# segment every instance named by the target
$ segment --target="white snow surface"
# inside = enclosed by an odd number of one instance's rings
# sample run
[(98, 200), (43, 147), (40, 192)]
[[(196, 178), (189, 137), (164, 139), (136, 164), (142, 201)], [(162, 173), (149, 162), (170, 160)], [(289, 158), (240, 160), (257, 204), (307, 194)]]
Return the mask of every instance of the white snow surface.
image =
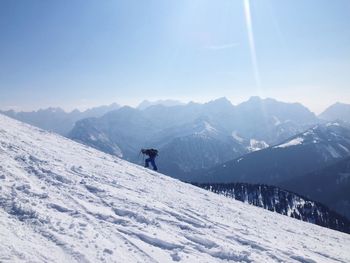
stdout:
[(247, 147), (248, 151), (252, 152), (261, 150), (269, 147), (269, 146), (265, 141), (261, 141), (254, 139), (250, 139), (250, 145), (251, 146)]
[(303, 143), (304, 139), (300, 137), (298, 137), (296, 138), (291, 140), (287, 142), (273, 147), (274, 148), (285, 148), (287, 147), (299, 145)]
[(350, 262), (350, 235), (313, 225), (242, 203), (201, 189), (135, 165), (56, 135), (16, 121), (0, 115), (0, 262), (184, 262)]
[(218, 130), (216, 129), (208, 123), (209, 122), (204, 121), (204, 125), (203, 130), (202, 130), (199, 132), (194, 133), (197, 135), (205, 136), (203, 137), (208, 137), (210, 135), (214, 135), (218, 134)]
[(340, 126), (340, 124), (336, 122), (331, 122), (326, 124), (327, 127), (334, 126)]
[(347, 153), (350, 152), (350, 150), (348, 148), (341, 144), (339, 144), (337, 145)]

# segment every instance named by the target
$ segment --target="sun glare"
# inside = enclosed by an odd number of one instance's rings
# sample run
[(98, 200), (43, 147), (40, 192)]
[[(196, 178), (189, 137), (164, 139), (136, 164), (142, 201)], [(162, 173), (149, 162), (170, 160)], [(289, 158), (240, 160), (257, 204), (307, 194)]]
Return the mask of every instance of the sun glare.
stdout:
[(253, 69), (255, 82), (260, 96), (262, 96), (261, 83), (260, 75), (257, 60), (255, 44), (251, 15), (250, 2), (249, 0), (244, 0), (244, 7), (245, 17), (248, 35), (249, 44)]

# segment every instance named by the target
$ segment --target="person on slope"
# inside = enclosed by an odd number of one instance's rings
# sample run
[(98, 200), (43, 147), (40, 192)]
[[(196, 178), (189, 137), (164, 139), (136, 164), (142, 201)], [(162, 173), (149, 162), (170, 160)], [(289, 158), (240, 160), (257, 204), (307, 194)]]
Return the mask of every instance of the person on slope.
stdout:
[(155, 149), (141, 149), (141, 153), (144, 155), (148, 155), (146, 156), (150, 157), (145, 160), (145, 167), (149, 167), (149, 163), (151, 163), (152, 166), (154, 171), (157, 171), (158, 169), (155, 163), (155, 159), (157, 155), (158, 157), (158, 151)]

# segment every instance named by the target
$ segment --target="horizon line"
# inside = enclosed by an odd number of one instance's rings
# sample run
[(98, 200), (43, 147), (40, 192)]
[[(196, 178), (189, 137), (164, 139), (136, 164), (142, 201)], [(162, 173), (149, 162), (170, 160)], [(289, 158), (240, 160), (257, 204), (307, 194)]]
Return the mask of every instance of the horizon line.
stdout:
[[(0, 105), (0, 111), (13, 111), (17, 113), (24, 112), (34, 112), (43, 111), (51, 109), (55, 109), (64, 111), (66, 113), (71, 113), (75, 111), (84, 112), (93, 109), (102, 107), (106, 107), (116, 105), (120, 107), (130, 107), (136, 109), (144, 102), (154, 103), (157, 105), (167, 101), (171, 101), (179, 103), (181, 105), (172, 105), (175, 106), (185, 106), (191, 103), (200, 104), (204, 104), (216, 101), (221, 99), (225, 99), (230, 102), (234, 106), (239, 106), (239, 105), (255, 98), (262, 100), (267, 100), (271, 99), (281, 103), (292, 104), (299, 104), (308, 109), (308, 110), (316, 115), (319, 115), (327, 109), (333, 105), (338, 104), (350, 104), (350, 103), (341, 102), (337, 101), (327, 106), (325, 106), (323, 110), (318, 113), (310, 109), (309, 107), (302, 103), (297, 101), (289, 102), (281, 100), (271, 97), (263, 97), (256, 95), (252, 95), (247, 99), (241, 100), (237, 103), (233, 103), (230, 99), (225, 96), (219, 97), (213, 99), (207, 100), (194, 100), (186, 101), (179, 99), (174, 99), (170, 98), (164, 99), (145, 99), (139, 100), (139, 102), (135, 104), (131, 103), (120, 103), (115, 101), (108, 103), (104, 103), (98, 104), (82, 107), (77, 106), (73, 107), (55, 106), (46, 106), (24, 110), (19, 105), (14, 105), (2, 107)], [(166, 107), (172, 107), (171, 105)]]

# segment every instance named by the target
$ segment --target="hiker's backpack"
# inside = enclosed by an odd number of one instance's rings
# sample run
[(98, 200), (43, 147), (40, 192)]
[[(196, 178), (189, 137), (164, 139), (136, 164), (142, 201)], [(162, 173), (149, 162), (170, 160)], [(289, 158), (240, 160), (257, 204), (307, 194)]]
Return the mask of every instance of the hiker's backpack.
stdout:
[(149, 156), (153, 157), (158, 156), (158, 150), (154, 149), (149, 149)]

